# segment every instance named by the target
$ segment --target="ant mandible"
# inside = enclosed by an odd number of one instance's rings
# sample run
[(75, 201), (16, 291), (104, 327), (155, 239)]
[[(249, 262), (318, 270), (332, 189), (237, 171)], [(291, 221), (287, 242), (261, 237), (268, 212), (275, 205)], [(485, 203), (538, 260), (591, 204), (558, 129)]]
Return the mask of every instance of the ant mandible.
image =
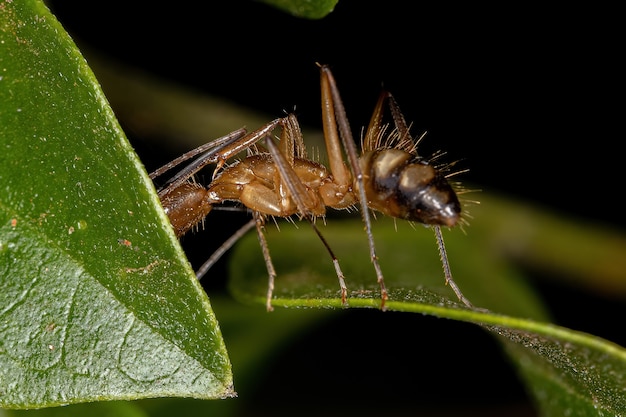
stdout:
[[(252, 212), (253, 218), (221, 246), (197, 272), (200, 279), (220, 256), (251, 228), (256, 227), (269, 277), (266, 304), (267, 310), (272, 311), (272, 297), (276, 275), (263, 230), (267, 217), (289, 217), (295, 215), (309, 222), (329, 253), (338, 276), (342, 304), (347, 305), (347, 286), (337, 258), (315, 224), (315, 218), (325, 216), (326, 208), (345, 209), (360, 205), (372, 261), (380, 289), (382, 310), (388, 296), (375, 248), (369, 209), (397, 218), (433, 226), (443, 265), (446, 282), (465, 305), (472, 306), (452, 278), (440, 226), (452, 227), (462, 222), (460, 201), (445, 172), (450, 166), (437, 167), (416, 153), (420, 138), (414, 141), (409, 132), (409, 128), (393, 96), (384, 90), (380, 95), (362, 142), (362, 150), (359, 156), (336, 82), (328, 66), (320, 65), (323, 128), (329, 168), (308, 158), (297, 118), (292, 114), (275, 120), (252, 132), (240, 129), (184, 154), (150, 174), (152, 179), (194, 157), (199, 156), (171, 178), (157, 193), (178, 238), (203, 221), (215, 206), (227, 201), (239, 202)], [(216, 164), (211, 183), (206, 187), (189, 180), (201, 169), (210, 164)], [(396, 128), (387, 135), (383, 120), (385, 105), (389, 108)], [(247, 156), (227, 165), (226, 161), (245, 149)], [(278, 145), (271, 134), (280, 125), (281, 133)], [(266, 150), (256, 144), (263, 140)], [(344, 161), (343, 152), (347, 155), (348, 164)]]

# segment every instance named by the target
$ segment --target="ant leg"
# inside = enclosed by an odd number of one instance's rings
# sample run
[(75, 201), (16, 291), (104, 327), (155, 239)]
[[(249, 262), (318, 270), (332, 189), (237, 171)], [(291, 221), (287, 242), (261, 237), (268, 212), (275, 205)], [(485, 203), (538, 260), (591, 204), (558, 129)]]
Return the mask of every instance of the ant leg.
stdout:
[(255, 211), (253, 214), (254, 218), (253, 221), (256, 226), (258, 238), (262, 251), (268, 273), (268, 285), (266, 301), (266, 308), (268, 312), (274, 311), (271, 303), (274, 287), (275, 279), (277, 275), (269, 252), (269, 247), (263, 230), (265, 222), (261, 213)]
[[(260, 128), (245, 135), (245, 130), (241, 129), (221, 138), (204, 145), (208, 150), (197, 159), (185, 167), (171, 178), (162, 188), (158, 190), (159, 195), (164, 195), (188, 181), (188, 179), (204, 167), (212, 163), (217, 163), (217, 169), (222, 167), (226, 160), (248, 148), (253, 145), (274, 130), (278, 124), (282, 123), (282, 119), (276, 119)], [(151, 178), (160, 175), (175, 166), (170, 163), (160, 168), (151, 174)], [(191, 158), (192, 156), (187, 157), (187, 159)], [(178, 164), (182, 163), (178, 160)]]
[(184, 162), (202, 153), (214, 153), (215, 149), (224, 144), (240, 138), (246, 134), (246, 130), (242, 128), (232, 132), (224, 136), (202, 145), (192, 150), (187, 152), (179, 157), (162, 166), (149, 174), (150, 179), (154, 179)]
[[(419, 142), (423, 136), (416, 141), (411, 136), (408, 125), (394, 97), (388, 92), (382, 92), (371, 120), (366, 137), (368, 141), (373, 141), (375, 135), (379, 134), (376, 120), (380, 123), (380, 119), (384, 102), (387, 101), (398, 134), (398, 146), (404, 148), (409, 152), (416, 152)], [(459, 300), (469, 307), (473, 307), (470, 301), (464, 296), (456, 283), (453, 279), (441, 230), (440, 225), (433, 225), (444, 273), (446, 284), (452, 288)], [(370, 135), (370, 129), (374, 132)], [(375, 142), (367, 142), (372, 144)]]
[[(337, 153), (331, 154), (329, 149), (340, 148), (340, 144), (337, 133), (337, 126), (339, 130), (339, 135), (350, 164), (358, 190), (362, 216), (365, 226), (370, 252), (370, 258), (375, 270), (381, 294), (381, 309), (385, 311), (385, 303), (388, 298), (388, 294), (384, 283), (384, 279), (375, 249), (370, 216), (361, 167), (358, 161), (358, 154), (341, 97), (334, 78), (328, 66), (320, 65), (321, 75), (321, 85), (325, 133), (328, 129), (328, 134), (324, 133), (327, 140), (331, 140), (336, 143), (331, 146), (327, 145), (331, 162), (337, 155), (341, 155), (340, 149)], [(334, 175), (333, 165), (330, 165)]]
[(336, 274), (338, 278), (340, 287), (341, 295), (341, 301), (343, 306), (347, 306), (347, 288), (345, 282), (345, 277), (340, 267), (339, 262), (337, 258), (329, 245), (326, 240), (323, 236), (320, 231), (309, 216), (309, 222), (327, 250), (332, 259), (333, 265), (335, 269)]
[(451, 271), (448, 260), (447, 255), (446, 249), (444, 243), (443, 236), (441, 232), (441, 227), (435, 224), (433, 227), (435, 234), (441, 259), (443, 266), (446, 284), (449, 284), (459, 299), (461, 301), (467, 306), (471, 308), (474, 307), (470, 301), (463, 295), (460, 289), (455, 282), (452, 277)]
[[(417, 141), (413, 139), (409, 131), (409, 127), (393, 96), (387, 91), (383, 90), (380, 94), (368, 125), (363, 141), (363, 151), (371, 151), (379, 149), (382, 147), (391, 147), (405, 151), (417, 155), (416, 149), (421, 137)], [(384, 139), (386, 129), (383, 125), (383, 119), (385, 104), (387, 104), (394, 121), (395, 129), (398, 135), (390, 134)]]
[(414, 153), (417, 157), (417, 149), (419, 144), (426, 134), (426, 131), (416, 139), (413, 138), (409, 131), (409, 127), (395, 99), (392, 94), (388, 92), (384, 92), (387, 99), (389, 108), (393, 118), (398, 134), (398, 140), (397, 138), (398, 148), (403, 149), (410, 153)]
[[(417, 146), (423, 136), (414, 141), (409, 131), (409, 127), (394, 97), (388, 91), (383, 91), (380, 95), (371, 118), (363, 143), (364, 149), (371, 150), (378, 148), (383, 133), (382, 124), (382, 117), (385, 103), (387, 103), (394, 121), (395, 128), (398, 136), (394, 141), (396, 149), (403, 149), (407, 152), (417, 155)], [(443, 267), (446, 284), (451, 287), (459, 299), (468, 307), (473, 307), (469, 301), (462, 293), (452, 277), (440, 225), (433, 225), (441, 260)]]
[(216, 249), (210, 257), (201, 266), (196, 272), (196, 276), (199, 281), (208, 271), (223, 255), (226, 252), (242, 237), (250, 230), (255, 226), (256, 222), (253, 218), (245, 224), (226, 240), (220, 247)]
[(274, 142), (272, 138), (268, 137), (265, 142), (272, 156), (279, 171), (282, 180), (289, 191), (291, 197), (295, 203), (300, 214), (307, 219), (317, 235), (320, 239), (331, 257), (339, 282), (341, 293), (341, 300), (343, 305), (347, 305), (347, 288), (345, 284), (345, 277), (341, 269), (337, 258), (329, 245), (315, 224), (314, 217), (310, 209), (313, 203), (311, 202), (306, 189), (285, 157)]
[(362, 151), (369, 151), (374, 150), (379, 147), (379, 142), (384, 132), (383, 125), (383, 109), (387, 98), (386, 94), (380, 94), (373, 112), (362, 142)]

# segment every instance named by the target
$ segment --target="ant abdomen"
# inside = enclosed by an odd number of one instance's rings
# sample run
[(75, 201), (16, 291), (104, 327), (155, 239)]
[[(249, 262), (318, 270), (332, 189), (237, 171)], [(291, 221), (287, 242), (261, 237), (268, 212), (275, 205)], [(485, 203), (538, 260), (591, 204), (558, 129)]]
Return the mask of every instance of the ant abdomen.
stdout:
[(409, 152), (399, 149), (382, 149), (365, 152), (360, 159), (360, 163), (363, 174), (364, 185), (369, 207), (390, 216), (410, 221), (415, 221), (425, 224), (452, 227), (460, 220), (461, 212), (461, 206), (456, 193), (443, 174), (436, 168), (425, 160)]

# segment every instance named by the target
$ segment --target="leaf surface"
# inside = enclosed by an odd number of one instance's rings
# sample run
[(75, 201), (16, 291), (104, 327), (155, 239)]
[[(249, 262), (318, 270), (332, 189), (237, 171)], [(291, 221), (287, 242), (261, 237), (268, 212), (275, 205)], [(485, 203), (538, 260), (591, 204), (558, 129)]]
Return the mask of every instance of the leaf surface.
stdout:
[(319, 19), (324, 17), (333, 11), (336, 4), (337, 4), (338, 0), (319, 0), (315, 1), (305, 0), (261, 0), (265, 3), (299, 18), (315, 19)]
[[(599, 337), (551, 324), (546, 309), (512, 263), (501, 256), (511, 249), (493, 227), (508, 216), (524, 215), (530, 224), (540, 220), (543, 227), (533, 239), (542, 240), (541, 233), (548, 233), (552, 230), (569, 230), (571, 247), (580, 253), (579, 244), (585, 246), (586, 233), (577, 235), (561, 221), (556, 221), (525, 207), (516, 212), (513, 205), (486, 195), (481, 197), (481, 207), (472, 207), (473, 222), (466, 235), (457, 230), (444, 233), (456, 283), (477, 308), (468, 308), (457, 300), (455, 294), (445, 284), (436, 246), (432, 231), (420, 226), (413, 228), (403, 222), (380, 218), (374, 222), (374, 234), (379, 258), (391, 299), (385, 304), (388, 311), (425, 314), (473, 323), (492, 333), (501, 343), (546, 416), (576, 415), (581, 416), (622, 415), (626, 413), (626, 349)], [(267, 235), (271, 254), (278, 274), (273, 302), (274, 306), (293, 307), (342, 308), (338, 283), (329, 255), (305, 221), (295, 225), (280, 224), (280, 231), (268, 224)], [(349, 220), (327, 219), (327, 225), (318, 226), (339, 259), (349, 291), (349, 308), (380, 308), (380, 292), (371, 263), (362, 223), (359, 219)], [(267, 275), (256, 235), (251, 234), (236, 247), (231, 264), (233, 275), (231, 291), (241, 301), (265, 304)], [(599, 231), (592, 244), (601, 242)], [(603, 242), (613, 242), (606, 235)], [(529, 250), (530, 256), (534, 258), (535, 250)], [(507, 237), (515, 241), (515, 233)]]
[(128, 143), (89, 67), (69, 37), (40, 0), (0, 3), (0, 223), (0, 405), (9, 408), (33, 408), (96, 400), (129, 399), (169, 395), (202, 398), (222, 398), (234, 395), (230, 363), (210, 303), (200, 287), (173, 233), (143, 166)]

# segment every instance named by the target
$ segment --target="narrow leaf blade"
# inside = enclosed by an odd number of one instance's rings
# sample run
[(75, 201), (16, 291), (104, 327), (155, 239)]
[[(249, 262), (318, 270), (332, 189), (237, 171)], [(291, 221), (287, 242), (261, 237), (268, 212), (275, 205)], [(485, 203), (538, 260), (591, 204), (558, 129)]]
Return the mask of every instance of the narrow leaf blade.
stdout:
[[(468, 232), (470, 236), (452, 232), (445, 235), (452, 267), (458, 285), (464, 293), (478, 308), (465, 307), (445, 284), (432, 233), (420, 227), (415, 230), (400, 222), (395, 226), (390, 220), (380, 218), (374, 223), (374, 231), (380, 263), (385, 274), (390, 297), (386, 304), (387, 311), (427, 314), (477, 324), (494, 334), (503, 345), (543, 411), (549, 416), (566, 415), (574, 410), (581, 416), (617, 415), (626, 414), (626, 349), (604, 339), (551, 324), (543, 306), (512, 265), (508, 265), (493, 252), (494, 237), (477, 225)], [(297, 229), (290, 225), (281, 225), (280, 233), (271, 227), (266, 228), (270, 250), (278, 275), (272, 305), (289, 307), (342, 308), (337, 280), (328, 254), (306, 223), (299, 223)], [(349, 291), (349, 308), (380, 308), (380, 295), (371, 264), (362, 223), (357, 219), (353, 221), (328, 220), (328, 225), (319, 227), (340, 260)], [(241, 301), (265, 304), (267, 274), (256, 237), (248, 236), (238, 244), (233, 255), (231, 291)], [(486, 213), (482, 210), (476, 210), (478, 218)], [(497, 203), (497, 199), (487, 198), (490, 203)]]

